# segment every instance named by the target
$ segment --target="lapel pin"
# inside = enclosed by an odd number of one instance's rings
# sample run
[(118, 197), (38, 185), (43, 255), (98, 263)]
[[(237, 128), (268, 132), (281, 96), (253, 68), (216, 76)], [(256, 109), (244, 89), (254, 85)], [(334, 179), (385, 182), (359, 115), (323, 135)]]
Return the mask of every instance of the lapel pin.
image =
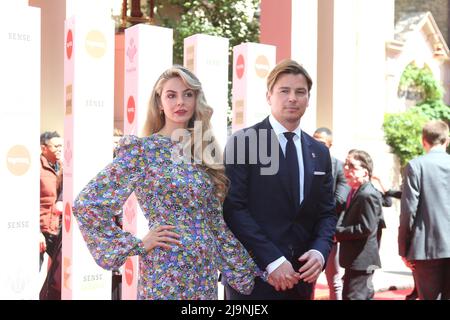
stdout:
[(310, 154), (312, 155), (312, 158), (315, 158), (316, 157), (315, 153)]

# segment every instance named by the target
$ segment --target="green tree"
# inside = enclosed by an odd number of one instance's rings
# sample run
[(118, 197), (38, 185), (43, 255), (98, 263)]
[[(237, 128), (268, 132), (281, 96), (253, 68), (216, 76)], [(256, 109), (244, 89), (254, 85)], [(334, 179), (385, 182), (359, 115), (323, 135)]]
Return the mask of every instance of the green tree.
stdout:
[(405, 69), (401, 77), (399, 86), (399, 90), (402, 92), (412, 91), (417, 92), (418, 104), (426, 100), (431, 101), (437, 101), (442, 100), (443, 96), (443, 89), (441, 85), (437, 82), (433, 74), (427, 65), (422, 68), (417, 67), (416, 63), (410, 63)]
[(400, 95), (407, 94), (412, 92), (417, 104), (405, 112), (393, 114), (386, 114), (384, 119), (383, 128), (386, 142), (391, 148), (393, 153), (399, 157), (401, 166), (406, 165), (409, 160), (423, 153), (421, 142), (422, 127), (427, 121), (435, 119), (440, 119), (450, 123), (450, 107), (443, 102), (443, 88), (434, 77), (429, 67), (418, 68), (414, 63), (407, 65), (400, 80), (399, 91)]
[(430, 119), (440, 119), (445, 121), (450, 124), (450, 106), (446, 105), (442, 100), (427, 100), (423, 102), (414, 107), (414, 108), (419, 110), (424, 114)]
[(408, 161), (417, 156), (422, 154), (423, 150), (421, 142), (421, 134), (423, 125), (430, 119), (419, 110), (411, 107), (408, 111), (396, 114), (385, 114), (383, 126), (386, 142), (391, 148), (393, 153), (399, 157), (401, 167), (406, 165)]
[[(191, 1), (177, 0), (160, 1), (156, 6), (155, 15), (160, 25), (174, 29), (174, 62), (182, 65), (183, 59), (183, 42), (185, 38), (195, 34), (200, 33), (228, 38), (230, 42), (230, 53), (232, 47), (241, 43), (248, 42), (259, 42), (259, 0), (195, 0)], [(176, 15), (168, 16), (169, 12), (176, 12)]]

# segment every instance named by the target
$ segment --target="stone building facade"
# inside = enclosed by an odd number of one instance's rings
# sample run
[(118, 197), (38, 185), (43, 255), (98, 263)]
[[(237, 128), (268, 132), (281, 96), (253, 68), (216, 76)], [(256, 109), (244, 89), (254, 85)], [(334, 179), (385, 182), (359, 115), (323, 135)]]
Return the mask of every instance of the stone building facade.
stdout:
[(419, 0), (395, 0), (395, 22), (397, 23), (402, 17), (402, 15), (420, 12), (429, 11), (431, 12), (441, 32), (447, 43), (450, 43), (450, 0), (425, 0), (427, 1)]

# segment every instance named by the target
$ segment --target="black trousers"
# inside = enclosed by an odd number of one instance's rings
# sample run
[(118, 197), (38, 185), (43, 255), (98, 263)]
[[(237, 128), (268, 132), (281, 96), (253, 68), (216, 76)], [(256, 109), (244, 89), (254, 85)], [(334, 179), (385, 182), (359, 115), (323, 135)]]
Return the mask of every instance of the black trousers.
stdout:
[[(59, 240), (59, 235), (55, 235), (45, 232), (43, 234), (45, 238), (46, 244), (46, 252), (50, 258), (51, 256), (52, 260), (54, 255), (55, 255), (60, 239)], [(44, 258), (44, 252), (42, 252), (41, 254), (40, 252), (39, 270), (41, 270), (42, 265)]]
[(121, 270), (113, 270), (112, 273), (112, 284), (111, 299), (114, 300), (121, 300), (122, 298), (122, 275), (120, 271)]
[[(40, 300), (61, 300), (61, 296), (62, 266), (62, 233), (60, 232), (59, 236), (49, 235), (47, 245), (47, 252), (51, 258), (52, 262), (47, 274), (46, 278), (40, 292)], [(43, 235), (48, 239), (47, 238), (46, 234)], [(49, 248), (49, 243), (51, 244)]]
[(442, 258), (444, 259), (422, 260), (414, 260), (415, 268), (413, 272), (415, 282), (420, 300), (450, 300), (450, 258)]

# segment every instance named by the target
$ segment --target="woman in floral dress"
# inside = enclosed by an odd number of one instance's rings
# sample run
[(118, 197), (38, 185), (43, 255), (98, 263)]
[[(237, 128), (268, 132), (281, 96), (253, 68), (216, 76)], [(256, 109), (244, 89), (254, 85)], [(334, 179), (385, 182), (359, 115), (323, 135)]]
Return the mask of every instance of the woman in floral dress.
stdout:
[[(81, 232), (95, 261), (105, 269), (117, 268), (123, 265), (128, 256), (140, 255), (138, 299), (217, 299), (217, 270), (221, 271), (231, 286), (247, 295), (253, 290), (254, 277), (263, 275), (244, 248), (227, 227), (222, 217), (222, 202), (227, 192), (227, 184), (219, 148), (210, 129), (212, 110), (207, 104), (199, 81), (195, 75), (183, 67), (174, 66), (163, 73), (156, 83), (151, 95), (147, 120), (144, 130), (144, 137), (126, 136), (120, 141), (114, 161), (101, 171), (80, 193), (75, 202), (73, 212), (78, 221)], [(149, 224), (149, 232), (142, 240), (116, 226), (112, 217), (122, 210), (122, 206), (133, 191)]]

